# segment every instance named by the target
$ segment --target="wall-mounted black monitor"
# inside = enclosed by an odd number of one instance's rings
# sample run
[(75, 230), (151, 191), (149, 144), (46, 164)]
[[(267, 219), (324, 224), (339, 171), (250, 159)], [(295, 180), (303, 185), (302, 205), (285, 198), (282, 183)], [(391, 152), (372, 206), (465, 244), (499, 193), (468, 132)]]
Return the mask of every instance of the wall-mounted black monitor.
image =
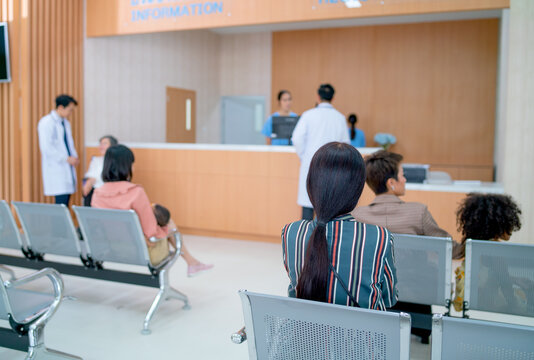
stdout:
[(11, 81), (9, 54), (8, 31), (6, 22), (0, 22), (0, 82), (7, 82)]

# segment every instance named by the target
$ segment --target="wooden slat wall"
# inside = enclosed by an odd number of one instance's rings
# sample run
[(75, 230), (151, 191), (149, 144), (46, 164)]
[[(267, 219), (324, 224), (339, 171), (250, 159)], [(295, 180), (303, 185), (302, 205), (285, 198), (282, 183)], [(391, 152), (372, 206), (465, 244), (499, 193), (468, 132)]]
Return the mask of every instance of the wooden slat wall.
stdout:
[[(1, 174), (0, 199), (49, 202), (54, 199), (44, 197), (41, 176), (41, 163), (37, 131), (37, 125), (40, 118), (50, 112), (55, 107), (54, 100), (57, 95), (63, 93), (69, 94), (79, 101), (78, 108), (70, 119), (76, 148), (83, 161), (84, 150), (83, 115), (83, 0), (30, 0), (26, 1), (0, 0), (0, 17), (9, 21), (10, 42), (13, 82), (0, 85), (1, 111)], [(78, 178), (81, 179), (83, 169), (82, 165), (78, 169)], [(75, 203), (80, 203), (80, 192), (74, 198)], [(7, 15), (3, 14), (7, 8)]]

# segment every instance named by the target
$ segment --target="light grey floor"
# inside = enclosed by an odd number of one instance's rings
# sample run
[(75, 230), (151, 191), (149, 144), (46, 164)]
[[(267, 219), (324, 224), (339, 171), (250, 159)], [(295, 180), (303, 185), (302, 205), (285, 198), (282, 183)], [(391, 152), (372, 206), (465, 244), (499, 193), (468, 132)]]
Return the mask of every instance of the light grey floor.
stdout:
[[(48, 347), (78, 355), (87, 360), (116, 359), (222, 359), (235, 360), (248, 358), (246, 344), (236, 345), (230, 342), (229, 335), (243, 325), (241, 306), (237, 291), (242, 289), (278, 295), (286, 295), (287, 277), (282, 265), (280, 245), (257, 242), (241, 241), (193, 236), (185, 236), (185, 242), (194, 255), (205, 262), (215, 263), (213, 270), (194, 278), (186, 278), (186, 264), (180, 259), (173, 269), (171, 275), (171, 285), (189, 296), (192, 309), (187, 311), (181, 309), (182, 303), (175, 300), (165, 301), (152, 321), (152, 335), (146, 336), (140, 334), (143, 318), (156, 293), (155, 289), (68, 276), (64, 276), (66, 294), (76, 297), (76, 301), (64, 301), (47, 328), (46, 341)], [(411, 359), (430, 359), (430, 346), (421, 344), (412, 337)], [(24, 359), (24, 353), (0, 349), (0, 360)], [(15, 268), (17, 276), (25, 275), (29, 270)], [(44, 290), (45, 283), (33, 285), (33, 290)]]

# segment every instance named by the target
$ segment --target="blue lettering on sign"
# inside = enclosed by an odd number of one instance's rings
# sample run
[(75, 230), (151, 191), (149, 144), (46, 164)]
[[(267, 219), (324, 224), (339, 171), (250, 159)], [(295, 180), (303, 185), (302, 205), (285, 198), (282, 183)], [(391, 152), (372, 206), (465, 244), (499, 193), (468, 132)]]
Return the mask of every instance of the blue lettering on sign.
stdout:
[[(146, 9), (136, 9), (131, 11), (131, 22), (153, 20), (191, 16), (197, 16), (223, 13), (223, 1), (206, 1), (208, 2), (170, 6), (163, 6)], [(161, 3), (165, 0), (131, 0), (131, 5), (134, 6), (144, 5), (157, 3)]]

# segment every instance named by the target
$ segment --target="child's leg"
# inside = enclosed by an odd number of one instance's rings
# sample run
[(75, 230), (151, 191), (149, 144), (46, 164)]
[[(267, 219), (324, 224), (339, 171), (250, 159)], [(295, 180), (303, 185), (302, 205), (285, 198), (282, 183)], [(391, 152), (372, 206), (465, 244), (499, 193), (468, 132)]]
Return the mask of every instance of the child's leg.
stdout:
[(186, 245), (182, 242), (181, 252), (181, 256), (183, 257), (186, 262), (188, 266), (192, 266), (200, 264), (200, 261), (198, 260), (194, 257), (191, 254), (187, 249), (185, 246)]

